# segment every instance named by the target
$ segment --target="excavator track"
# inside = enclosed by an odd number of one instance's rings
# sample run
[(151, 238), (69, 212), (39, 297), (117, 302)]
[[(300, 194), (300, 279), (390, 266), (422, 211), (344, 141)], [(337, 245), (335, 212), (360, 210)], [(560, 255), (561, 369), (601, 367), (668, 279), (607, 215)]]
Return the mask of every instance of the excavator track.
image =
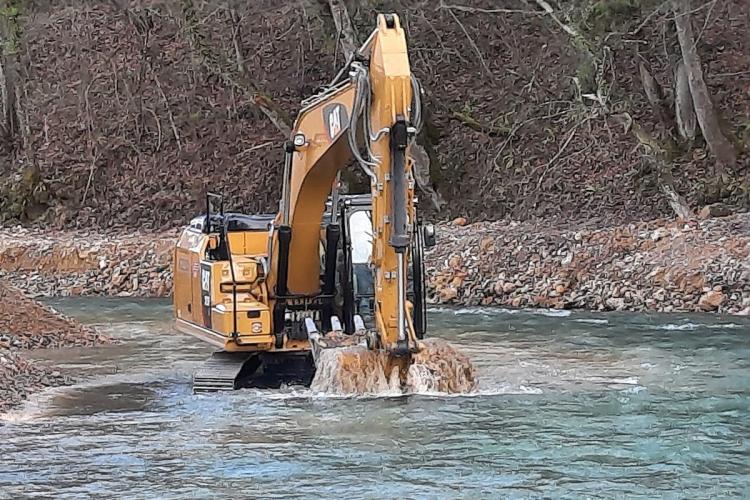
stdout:
[(220, 351), (215, 353), (194, 373), (193, 380), (193, 393), (200, 393), (226, 391), (231, 391), (235, 389), (237, 384), (237, 379), (243, 367), (251, 355), (248, 353), (235, 353)]

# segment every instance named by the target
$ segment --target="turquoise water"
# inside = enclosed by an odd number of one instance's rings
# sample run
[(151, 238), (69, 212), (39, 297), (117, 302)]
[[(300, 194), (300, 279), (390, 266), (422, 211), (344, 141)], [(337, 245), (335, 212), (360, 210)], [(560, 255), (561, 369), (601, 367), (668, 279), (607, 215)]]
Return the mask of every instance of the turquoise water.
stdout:
[(409, 396), (394, 398), (341, 399), (313, 393), (301, 387), (275, 391), (246, 390), (230, 394), (192, 396), (189, 374), (210, 352), (192, 339), (171, 333), (168, 303), (137, 301), (67, 300), (55, 305), (123, 340), (119, 346), (82, 350), (44, 352), (45, 359), (89, 375), (86, 383), (45, 393), (17, 411), (0, 418), (0, 498), (21, 496), (163, 498), (207, 497), (266, 498), (328, 497), (333, 498), (740, 498), (750, 496), (750, 322), (741, 318), (671, 315), (597, 314), (469, 309), (431, 311), (432, 334), (449, 339), (472, 356), (481, 377), (480, 394), (468, 397)]

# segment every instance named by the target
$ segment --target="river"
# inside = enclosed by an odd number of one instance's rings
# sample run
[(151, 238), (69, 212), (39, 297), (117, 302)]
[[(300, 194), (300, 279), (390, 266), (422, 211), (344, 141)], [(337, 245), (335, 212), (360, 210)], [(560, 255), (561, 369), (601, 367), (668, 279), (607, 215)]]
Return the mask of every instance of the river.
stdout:
[(0, 418), (0, 498), (25, 496), (147, 498), (284, 498), (307, 497), (352, 498), (603, 498), (630, 497), (699, 498), (746, 497), (750, 491), (750, 320), (717, 316), (571, 313), (564, 311), (510, 311), (498, 309), (438, 309), (430, 312), (431, 334), (450, 340), (471, 356), (481, 381), (478, 395), (446, 397), (418, 395), (376, 398), (337, 398), (295, 387), (277, 391), (245, 390), (229, 394), (191, 395), (190, 373), (210, 352), (199, 341), (172, 332), (169, 303), (161, 301), (60, 299), (53, 306), (122, 340), (120, 345), (77, 350), (35, 351), (35, 357), (86, 375), (86, 382), (45, 392), (20, 409)]

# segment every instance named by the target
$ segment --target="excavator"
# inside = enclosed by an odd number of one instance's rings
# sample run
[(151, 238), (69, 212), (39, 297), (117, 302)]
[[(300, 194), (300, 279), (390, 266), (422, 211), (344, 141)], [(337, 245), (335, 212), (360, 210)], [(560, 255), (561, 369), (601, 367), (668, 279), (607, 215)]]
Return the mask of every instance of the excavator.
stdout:
[[(379, 14), (374, 31), (327, 87), (303, 102), (289, 139), (284, 144), (283, 190), (278, 213), (249, 215), (225, 211), (222, 195), (208, 193), (205, 211), (184, 229), (174, 249), (174, 309), (176, 330), (199, 338), (219, 349), (193, 376), (194, 392), (230, 390), (246, 387), (278, 387), (282, 384), (311, 384), (323, 351), (331, 349), (347, 352), (376, 351), (386, 358), (386, 372), (397, 373), (402, 383), (415, 355), (420, 351), (427, 324), (422, 253), (435, 242), (435, 230), (418, 215), (410, 147), (421, 127), (421, 88), (410, 67), (404, 30), (396, 14)], [(359, 165), (370, 184), (370, 192), (357, 195), (340, 193), (339, 173), (353, 162)]]

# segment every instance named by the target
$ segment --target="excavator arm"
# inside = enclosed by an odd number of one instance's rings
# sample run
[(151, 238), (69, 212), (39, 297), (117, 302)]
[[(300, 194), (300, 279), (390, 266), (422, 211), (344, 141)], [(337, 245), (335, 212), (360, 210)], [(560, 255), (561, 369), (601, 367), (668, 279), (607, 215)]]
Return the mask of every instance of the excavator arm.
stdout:
[[(375, 313), (378, 347), (401, 354), (415, 351), (417, 344), (406, 295), (406, 281), (411, 230), (415, 216), (413, 175), (408, 157), (410, 144), (419, 126), (420, 110), (418, 85), (411, 72), (404, 31), (397, 15), (379, 15), (376, 28), (348, 66), (348, 74), (343, 73), (323, 92), (305, 102), (285, 148), (284, 186), (272, 259), (274, 272), (269, 277), (270, 288), (274, 291), (274, 323), (283, 322), (284, 304), (290, 300), (321, 295), (319, 246), (321, 220), (337, 174), (354, 159), (369, 177), (372, 197), (373, 244), (372, 263), (374, 269)], [(326, 281), (322, 293), (330, 293), (332, 282)], [(335, 245), (336, 234), (327, 239)]]

